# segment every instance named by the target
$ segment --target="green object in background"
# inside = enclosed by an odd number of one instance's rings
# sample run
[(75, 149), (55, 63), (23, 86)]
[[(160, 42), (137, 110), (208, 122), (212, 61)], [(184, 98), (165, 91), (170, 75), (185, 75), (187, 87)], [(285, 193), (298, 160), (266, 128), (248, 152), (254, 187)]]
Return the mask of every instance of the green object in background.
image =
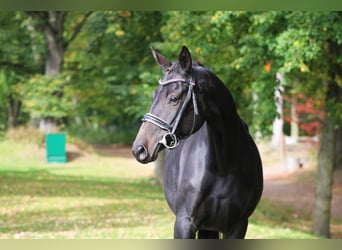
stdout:
[(47, 134), (46, 137), (46, 148), (47, 162), (50, 163), (64, 163), (67, 161), (66, 150), (66, 135), (63, 133), (55, 133), (53, 134)]

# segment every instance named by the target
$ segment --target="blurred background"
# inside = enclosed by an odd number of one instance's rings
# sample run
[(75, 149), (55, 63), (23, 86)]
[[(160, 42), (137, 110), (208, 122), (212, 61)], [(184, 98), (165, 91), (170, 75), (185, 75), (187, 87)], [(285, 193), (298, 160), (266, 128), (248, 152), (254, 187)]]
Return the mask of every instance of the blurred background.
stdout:
[[(176, 60), (182, 44), (190, 49), (193, 59), (209, 67), (226, 85), (233, 95), (240, 115), (246, 122), (259, 147), (264, 165), (265, 187), (263, 199), (251, 220), (247, 238), (342, 238), (342, 49), (342, 12), (271, 12), (219, 11), (208, 12), (174, 11), (153, 12), (143, 11), (33, 12), (0, 12), (0, 200), (0, 238), (172, 238), (173, 217), (162, 195), (162, 156), (156, 164), (141, 167), (131, 156), (130, 149), (142, 117), (149, 109), (154, 91), (162, 74), (151, 55), (150, 46), (155, 48), (170, 59)], [(57, 132), (66, 134), (67, 163), (63, 165), (46, 163), (46, 134)]]

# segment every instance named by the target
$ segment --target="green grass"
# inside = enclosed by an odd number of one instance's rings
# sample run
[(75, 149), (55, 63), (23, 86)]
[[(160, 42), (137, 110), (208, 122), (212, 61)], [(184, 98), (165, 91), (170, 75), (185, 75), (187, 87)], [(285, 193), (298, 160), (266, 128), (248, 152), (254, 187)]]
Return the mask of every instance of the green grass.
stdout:
[(160, 187), (152, 184), (150, 179), (138, 180), (137, 181), (120, 179), (106, 180), (77, 177), (51, 175), (46, 171), (33, 171), (28, 173), (10, 172), (1, 172), (1, 204), (2, 204), (0, 221), (1, 225), (1, 238), (14, 238), (18, 237), (33, 238), (114, 238), (168, 237), (164, 232), (159, 235), (153, 231), (151, 225), (157, 223), (170, 223), (167, 219), (169, 211), (165, 205)]
[[(145, 166), (136, 163), (134, 159), (126, 157), (108, 157), (94, 153), (83, 153), (67, 164), (45, 164), (45, 152), (43, 148), (27, 144), (19, 144), (8, 141), (0, 141), (0, 239), (29, 238), (109, 238), (113, 239), (122, 238), (130, 239), (143, 238), (172, 238), (173, 230), (174, 216), (169, 209), (163, 195), (162, 189), (153, 179), (153, 165)], [(251, 218), (246, 238), (314, 238), (308, 231), (309, 219), (307, 215), (294, 219), (291, 208), (280, 206), (268, 201), (263, 200), (254, 214)]]

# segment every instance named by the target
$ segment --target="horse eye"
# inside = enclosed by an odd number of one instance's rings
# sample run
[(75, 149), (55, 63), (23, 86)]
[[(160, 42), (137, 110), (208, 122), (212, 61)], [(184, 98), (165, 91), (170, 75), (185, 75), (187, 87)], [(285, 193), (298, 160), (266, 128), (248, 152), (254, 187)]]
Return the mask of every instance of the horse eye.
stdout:
[(169, 104), (174, 105), (178, 104), (179, 98), (175, 96), (170, 96), (169, 99)]

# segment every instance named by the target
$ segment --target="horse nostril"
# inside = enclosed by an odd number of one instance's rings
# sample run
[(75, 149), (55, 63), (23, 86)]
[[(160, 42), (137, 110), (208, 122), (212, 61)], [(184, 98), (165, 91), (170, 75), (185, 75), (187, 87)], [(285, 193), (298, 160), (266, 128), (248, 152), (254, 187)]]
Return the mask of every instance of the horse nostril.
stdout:
[(133, 149), (133, 153), (136, 158), (139, 162), (145, 163), (148, 158), (149, 155), (147, 150), (144, 145), (139, 145), (134, 151)]

